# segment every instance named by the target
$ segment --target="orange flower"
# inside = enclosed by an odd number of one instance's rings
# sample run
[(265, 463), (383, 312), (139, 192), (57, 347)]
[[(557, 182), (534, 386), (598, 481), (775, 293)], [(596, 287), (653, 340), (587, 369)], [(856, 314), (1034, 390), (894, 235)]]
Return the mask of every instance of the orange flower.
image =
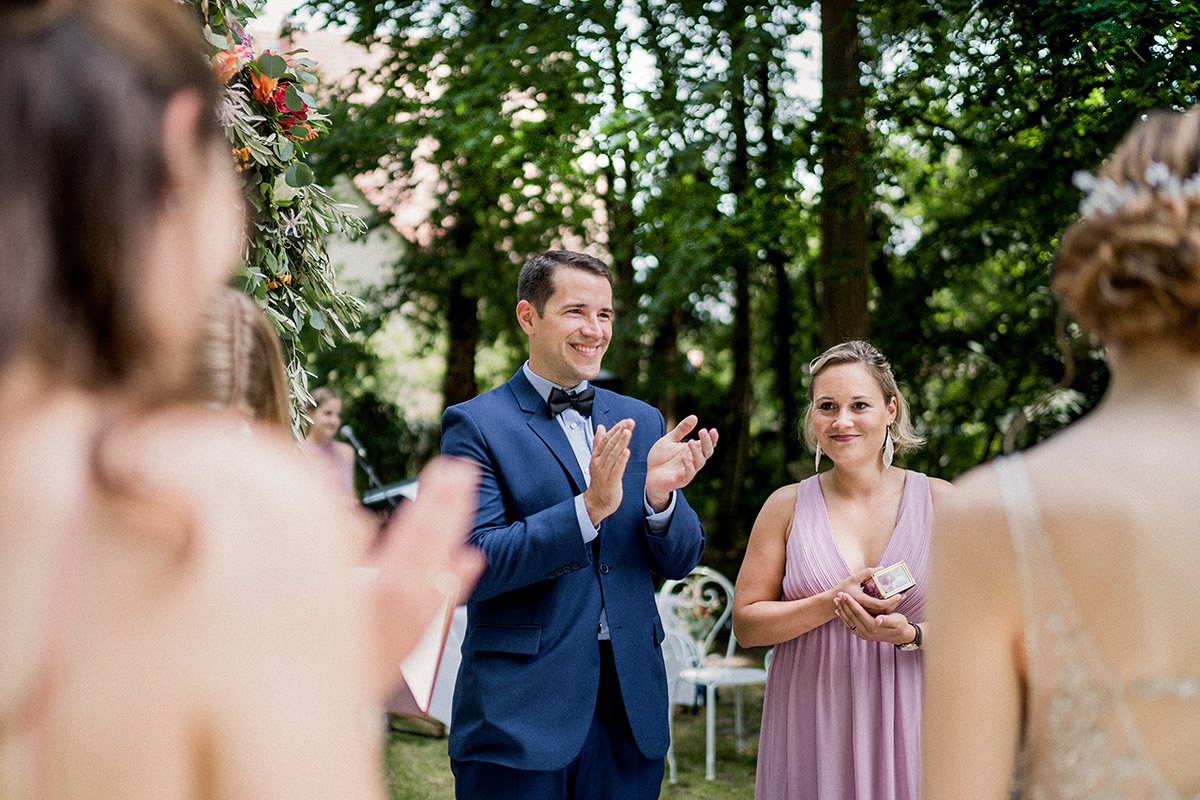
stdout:
[(232, 152), (235, 158), (235, 167), (236, 171), (241, 172), (250, 167), (252, 162), (251, 150), (249, 146), (240, 148), (234, 148)]
[(268, 78), (259, 71), (251, 69), (251, 81), (254, 87), (252, 95), (264, 105), (270, 103), (278, 83), (278, 79)]
[(245, 62), (246, 56), (250, 54), (250, 48), (242, 45), (235, 48), (219, 51), (212, 56), (212, 63), (218, 80), (221, 85), (225, 84), (241, 69)]

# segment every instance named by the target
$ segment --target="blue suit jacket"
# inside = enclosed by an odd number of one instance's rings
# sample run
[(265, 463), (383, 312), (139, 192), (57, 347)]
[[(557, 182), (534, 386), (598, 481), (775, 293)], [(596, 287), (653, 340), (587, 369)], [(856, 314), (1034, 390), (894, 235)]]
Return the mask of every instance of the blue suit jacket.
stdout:
[(603, 598), (625, 710), (638, 748), (649, 759), (663, 758), (669, 745), (667, 690), (660, 646), (664, 635), (655, 603), (653, 572), (668, 578), (684, 578), (700, 560), (705, 540), (697, 516), (678, 491), (670, 527), (659, 536), (651, 533), (645, 520), (644, 489), (647, 451), (666, 432), (662, 415), (648, 404), (597, 388), (591, 422), (608, 428), (627, 416), (635, 421), (621, 507), (600, 525), (598, 559), (581, 537), (574, 499), (587, 485), (559, 421), (548, 416), (545, 403), (520, 370), (508, 383), (445, 411), (443, 423), (442, 453), (470, 458), (482, 467), (478, 512), (471, 541), (484, 550), (489, 564), (468, 604), (468, 625), (453, 702), (448, 754), (454, 759), (485, 761), (524, 770), (563, 769), (580, 751), (592, 719), (598, 689), (600, 663), (597, 628)]

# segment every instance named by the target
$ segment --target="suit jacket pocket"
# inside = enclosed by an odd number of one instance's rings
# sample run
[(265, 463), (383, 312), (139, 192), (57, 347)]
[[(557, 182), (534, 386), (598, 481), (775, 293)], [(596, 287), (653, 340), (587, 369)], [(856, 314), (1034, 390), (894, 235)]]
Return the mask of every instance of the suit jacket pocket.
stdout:
[(471, 629), (464, 643), (466, 648), (475, 651), (486, 651), (528, 655), (537, 654), (540, 644), (541, 626), (514, 626), (479, 624)]

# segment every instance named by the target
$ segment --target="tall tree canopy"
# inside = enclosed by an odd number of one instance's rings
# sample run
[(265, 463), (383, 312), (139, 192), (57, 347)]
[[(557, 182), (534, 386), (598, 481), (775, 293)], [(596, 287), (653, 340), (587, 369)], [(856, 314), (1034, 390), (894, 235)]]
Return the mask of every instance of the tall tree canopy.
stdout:
[(427, 191), (432, 209), (399, 258), (388, 301), (445, 334), (448, 343), (445, 400), (452, 403), (476, 393), (480, 348), (498, 346), (516, 366), (522, 353), (511, 318), (516, 269), (528, 253), (554, 246), (589, 249), (605, 257), (617, 275), (618, 330), (608, 361), (629, 392), (658, 405), (671, 420), (693, 411), (722, 427), (721, 457), (691, 493), (710, 525), (710, 558), (737, 560), (755, 511), (772, 487), (808, 474), (796, 432), (808, 389), (804, 365), (827, 344), (868, 333), (891, 358), (931, 444), (908, 464), (947, 478), (1003, 450), (1035, 441), (1093, 405), (1106, 382), (1102, 356), (1059, 317), (1047, 285), (1058, 233), (1075, 212), (1074, 170), (1095, 168), (1133, 121), (1148, 109), (1196, 103), (1197, 2), (1132, 0), (825, 0), (821, 3), (657, 0), (439, 0), (312, 0), (310, 6), (382, 55), (377, 69), (366, 71), (330, 107), (338, 135), (314, 143), (317, 173), (375, 174), (397, 189), (392, 203), (405, 204)]

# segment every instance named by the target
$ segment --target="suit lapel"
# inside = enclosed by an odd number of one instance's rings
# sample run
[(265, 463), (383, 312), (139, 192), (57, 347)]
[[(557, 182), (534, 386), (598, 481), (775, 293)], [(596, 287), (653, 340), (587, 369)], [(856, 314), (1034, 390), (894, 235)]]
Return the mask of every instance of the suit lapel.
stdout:
[(606, 430), (610, 430), (614, 424), (620, 421), (621, 417), (614, 412), (611, 402), (612, 395), (597, 389), (594, 401), (591, 419), (593, 430), (599, 425), (604, 425)]
[(577, 493), (582, 493), (586, 488), (585, 480), (574, 453), (558, 420), (549, 416), (546, 403), (525, 377), (522, 371), (518, 371), (508, 384), (520, 408), (526, 413), (528, 427), (551, 450), (571, 479)]

